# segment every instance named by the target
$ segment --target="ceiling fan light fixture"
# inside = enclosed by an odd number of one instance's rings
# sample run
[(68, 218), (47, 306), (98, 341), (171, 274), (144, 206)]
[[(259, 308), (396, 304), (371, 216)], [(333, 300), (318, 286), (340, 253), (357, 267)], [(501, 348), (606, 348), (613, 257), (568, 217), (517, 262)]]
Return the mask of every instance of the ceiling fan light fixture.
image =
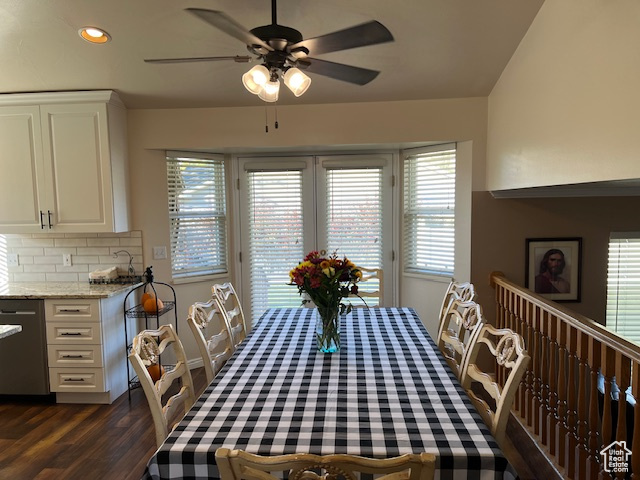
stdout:
[(256, 65), (247, 72), (242, 76), (242, 80), (243, 84), (248, 91), (254, 94), (258, 95), (263, 89), (264, 85), (268, 82), (270, 77), (268, 69), (263, 65)]
[(106, 43), (111, 40), (110, 35), (105, 31), (99, 28), (87, 26), (80, 29), (78, 33), (85, 40), (91, 43), (96, 44), (102, 44)]
[(298, 97), (305, 93), (308, 89), (311, 83), (311, 78), (295, 67), (291, 67), (285, 72), (283, 76), (283, 80), (285, 84), (293, 93), (297, 97)]
[(259, 98), (266, 102), (272, 103), (278, 100), (280, 86), (280, 82), (276, 79), (265, 83), (262, 89), (258, 94)]

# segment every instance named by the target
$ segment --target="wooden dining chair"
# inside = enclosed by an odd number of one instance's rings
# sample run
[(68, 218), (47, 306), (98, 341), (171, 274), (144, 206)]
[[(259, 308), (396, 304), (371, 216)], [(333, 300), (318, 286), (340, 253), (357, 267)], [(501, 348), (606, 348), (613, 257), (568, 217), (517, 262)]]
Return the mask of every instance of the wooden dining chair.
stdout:
[(456, 282), (455, 280), (451, 280), (444, 295), (439, 315), (439, 325), (441, 325), (444, 319), (445, 314), (448, 309), (450, 304), (453, 300), (470, 301), (475, 301), (476, 295), (475, 288), (473, 284), (469, 282)]
[(187, 319), (188, 324), (193, 334), (203, 362), (207, 383), (208, 385), (231, 356), (235, 350), (229, 325), (217, 299), (212, 297), (208, 302), (197, 302), (190, 306)]
[(464, 302), (455, 298), (449, 305), (439, 329), (437, 340), (438, 347), (448, 364), (460, 380), (462, 376), (462, 370), (465, 358), (469, 351), (470, 347), (475, 331), (480, 328), (484, 322), (481, 306), (473, 301)]
[(254, 455), (241, 450), (231, 450), (227, 448), (219, 448), (216, 452), (216, 460), (221, 480), (280, 480), (283, 475), (275, 475), (270, 472), (288, 472), (288, 480), (333, 480), (339, 478), (346, 480), (356, 480), (360, 478), (359, 473), (373, 474), (376, 480), (432, 480), (435, 475), (435, 455), (426, 453), (414, 454), (405, 454), (397, 457), (377, 459), (345, 454), (326, 455), (322, 456), (304, 453), (269, 456)]
[[(502, 443), (505, 437), (507, 421), (518, 387), (530, 361), (530, 357), (524, 347), (524, 341), (522, 337), (511, 329), (497, 329), (485, 323), (476, 333), (463, 367), (462, 385), (498, 443)], [(478, 356), (484, 351), (488, 351), (495, 361), (492, 365), (485, 365), (493, 371), (487, 372), (483, 371), (477, 362)], [(483, 390), (483, 394), (489, 395), (492, 399), (492, 405), (471, 389), (478, 384)], [(501, 381), (497, 381), (495, 372), (501, 369), (505, 375), (500, 375)], [(482, 366), (489, 363), (483, 358)]]
[[(195, 396), (192, 378), (188, 367), (187, 360), (183, 346), (172, 325), (162, 325), (156, 330), (144, 330), (135, 336), (132, 343), (131, 351), (128, 357), (137, 375), (150, 407), (155, 428), (157, 446), (160, 447), (174, 426), (189, 410), (195, 402)], [(159, 365), (161, 354), (172, 352), (176, 362), (175, 366), (168, 368), (160, 367), (159, 379), (153, 380), (147, 367), (154, 365)], [(171, 387), (178, 390), (176, 394), (167, 393)]]
[[(358, 295), (364, 299), (367, 307), (382, 307), (384, 296), (384, 279), (383, 270), (379, 268), (372, 268), (358, 267), (362, 274), (362, 277), (358, 283)], [(376, 299), (376, 301), (368, 300), (366, 299)], [(374, 286), (368, 287), (370, 285), (376, 285)], [(357, 307), (361, 305), (353, 305)], [(364, 285), (368, 282), (369, 285)]]
[(239, 298), (231, 282), (222, 284), (215, 284), (212, 288), (213, 297), (217, 299), (222, 310), (227, 320), (231, 333), (232, 342), (235, 348), (246, 338), (247, 332), (245, 318)]

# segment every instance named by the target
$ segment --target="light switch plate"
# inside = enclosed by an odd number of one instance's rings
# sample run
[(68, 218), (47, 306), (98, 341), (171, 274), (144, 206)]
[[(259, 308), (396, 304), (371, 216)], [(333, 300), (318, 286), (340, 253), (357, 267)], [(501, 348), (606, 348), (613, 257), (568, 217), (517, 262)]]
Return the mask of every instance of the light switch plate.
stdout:
[(15, 267), (19, 266), (19, 263), (18, 254), (14, 253), (8, 253), (6, 259), (7, 257), (7, 266), (10, 267)]
[(166, 246), (154, 246), (153, 249), (153, 259), (166, 259), (167, 257), (167, 253)]
[(73, 265), (72, 264), (71, 254), (63, 254), (63, 266), (69, 267)]

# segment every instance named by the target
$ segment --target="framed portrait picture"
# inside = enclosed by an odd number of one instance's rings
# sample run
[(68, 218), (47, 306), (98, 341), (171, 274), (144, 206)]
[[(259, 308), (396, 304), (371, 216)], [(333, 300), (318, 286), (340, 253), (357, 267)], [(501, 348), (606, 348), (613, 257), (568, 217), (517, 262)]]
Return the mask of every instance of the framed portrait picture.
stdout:
[(526, 239), (526, 260), (525, 287), (551, 300), (558, 302), (579, 302), (581, 289), (581, 259), (582, 238), (534, 238)]

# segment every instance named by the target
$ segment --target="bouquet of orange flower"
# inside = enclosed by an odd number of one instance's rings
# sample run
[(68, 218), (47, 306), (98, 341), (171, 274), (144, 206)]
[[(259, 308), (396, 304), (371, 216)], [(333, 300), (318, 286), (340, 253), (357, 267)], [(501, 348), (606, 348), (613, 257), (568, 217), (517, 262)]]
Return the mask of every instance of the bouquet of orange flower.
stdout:
[(357, 282), (363, 277), (360, 269), (347, 258), (338, 258), (336, 252), (327, 257), (325, 251), (312, 251), (305, 257), (303, 261), (290, 271), (291, 285), (296, 285), (300, 295), (307, 294), (310, 299), (302, 299), (302, 305), (312, 301), (318, 309), (317, 341), (319, 349), (324, 352), (333, 352), (339, 350), (339, 314), (348, 313), (352, 308), (351, 304), (345, 305), (341, 300), (352, 295), (358, 296), (358, 289)]

